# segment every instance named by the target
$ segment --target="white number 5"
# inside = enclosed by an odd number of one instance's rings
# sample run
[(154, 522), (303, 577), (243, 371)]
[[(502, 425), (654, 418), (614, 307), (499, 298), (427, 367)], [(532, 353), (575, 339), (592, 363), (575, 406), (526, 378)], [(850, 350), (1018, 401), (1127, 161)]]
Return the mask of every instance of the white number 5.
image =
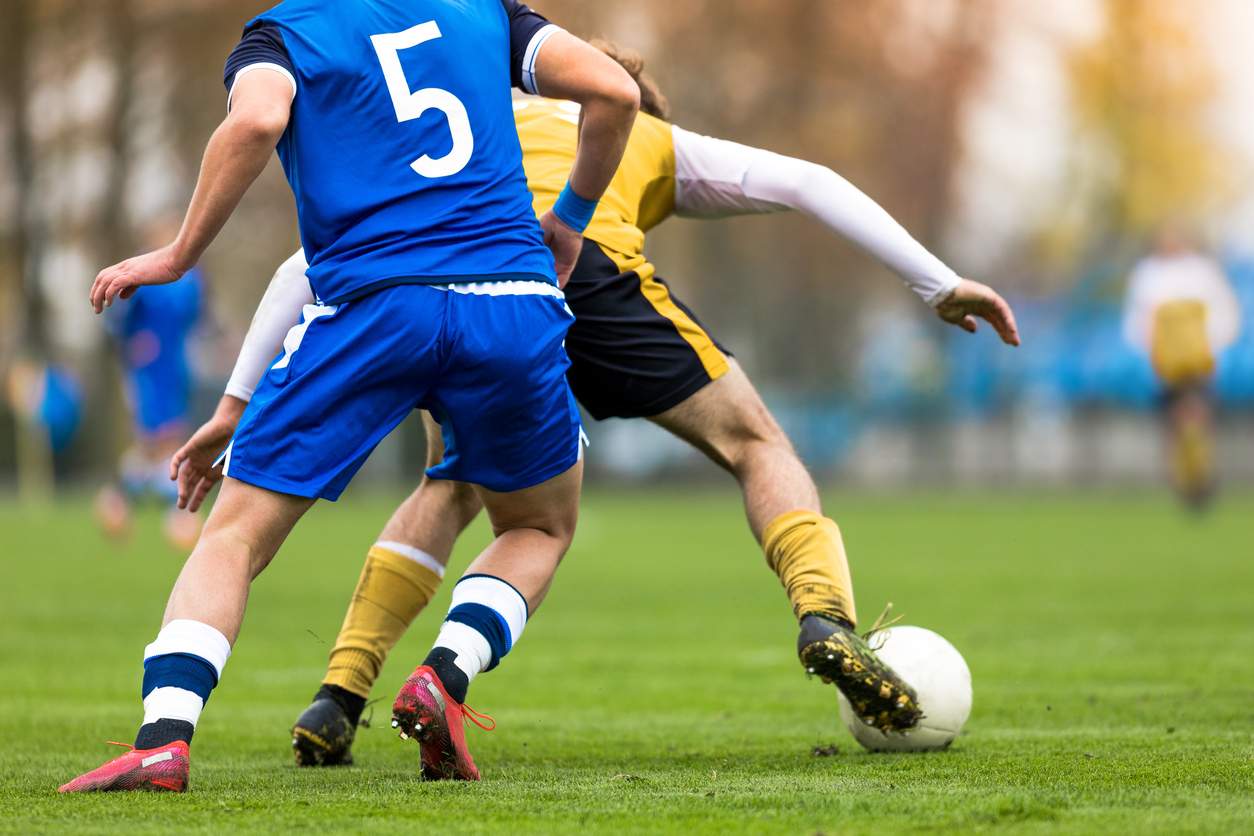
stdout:
[(410, 91), (399, 57), (400, 52), (443, 36), (436, 22), (430, 21), (401, 32), (370, 36), (400, 123), (419, 118), (428, 109), (437, 109), (445, 114), (452, 138), (452, 147), (447, 154), (437, 159), (425, 154), (409, 165), (420, 176), (434, 179), (452, 176), (463, 170), (470, 160), (474, 149), (474, 138), (466, 108), (458, 98), (448, 91), (440, 88), (426, 88), (416, 91)]

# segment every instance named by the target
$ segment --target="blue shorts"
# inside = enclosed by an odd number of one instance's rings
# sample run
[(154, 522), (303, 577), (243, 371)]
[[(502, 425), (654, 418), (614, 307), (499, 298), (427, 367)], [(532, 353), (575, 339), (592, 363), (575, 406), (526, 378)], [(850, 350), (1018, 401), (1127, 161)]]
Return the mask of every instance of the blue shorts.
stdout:
[(428, 471), (430, 477), (474, 483), (501, 493), (535, 486), (570, 469), (579, 459), (581, 430), (579, 411), (564, 377), (569, 364), (563, 343), (573, 318), (559, 289), (540, 282), (499, 282), (452, 286), (400, 285), (335, 306), (306, 305), (301, 322), (286, 335), (283, 353), (262, 378), (227, 451), (224, 468), (227, 476), (273, 491), (312, 498), (337, 499), (378, 443), (414, 409), (428, 409), (442, 425), (446, 451), (444, 462)]

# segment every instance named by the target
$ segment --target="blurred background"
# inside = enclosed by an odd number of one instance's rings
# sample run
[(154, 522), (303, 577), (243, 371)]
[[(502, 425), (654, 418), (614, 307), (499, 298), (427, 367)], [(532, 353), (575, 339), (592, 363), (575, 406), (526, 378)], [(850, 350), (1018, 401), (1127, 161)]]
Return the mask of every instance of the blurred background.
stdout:
[[(944, 327), (891, 274), (808, 219), (787, 215), (716, 222), (670, 221), (650, 236), (651, 260), (753, 376), (803, 456), (826, 481), (863, 485), (1071, 486), (1156, 484), (1165, 478), (1160, 391), (1148, 354), (1128, 340), (1123, 323), (1128, 277), (1168, 224), (1223, 270), (1245, 324), (1254, 319), (1254, 83), (1248, 52), (1254, 37), (1254, 2), (1233, 0), (638, 0), (627, 2), (535, 1), (532, 5), (578, 35), (607, 37), (642, 52), (684, 127), (828, 164), (876, 199), (957, 270), (1003, 290), (1019, 314), (1025, 344), (1018, 351)], [(108, 479), (133, 435), (119, 353), (130, 349), (90, 312), (85, 293), (98, 268), (139, 251), (189, 196), (205, 141), (225, 111), (221, 67), (245, 20), (271, 4), (254, 0), (7, 0), (0, 47), (0, 370), (10, 387), (0, 411), (0, 489), (39, 499), (56, 487), (94, 486)], [(277, 265), (298, 246), (292, 199), (274, 163), (203, 261), (203, 314), (191, 336), (193, 417), (206, 417), (219, 396), (256, 302)], [(1254, 329), (1242, 326), (1216, 356), (1218, 461), (1227, 482), (1254, 484)], [(591, 426), (590, 479), (639, 482), (664, 474), (713, 479), (713, 466), (642, 421)], [(384, 443), (356, 487), (414, 483), (424, 454), (421, 426), (411, 421)]]

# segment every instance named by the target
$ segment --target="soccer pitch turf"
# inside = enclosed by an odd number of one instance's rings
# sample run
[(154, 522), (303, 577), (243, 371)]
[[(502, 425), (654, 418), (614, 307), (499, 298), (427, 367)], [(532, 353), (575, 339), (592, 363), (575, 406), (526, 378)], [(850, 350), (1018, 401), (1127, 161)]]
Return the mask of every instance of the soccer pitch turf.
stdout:
[[(698, 832), (879, 833), (915, 830), (1049, 832), (1225, 832), (1254, 830), (1254, 495), (1229, 496), (1207, 520), (1191, 520), (1161, 496), (830, 496), (827, 506), (845, 529), (864, 623), (889, 599), (909, 622), (939, 630), (964, 652), (974, 675), (975, 708), (965, 733), (947, 753), (873, 756), (860, 750), (840, 725), (834, 690), (804, 678), (794, 655), (795, 625), (783, 595), (746, 530), (734, 491), (656, 493), (589, 493), (577, 539), (545, 606), (502, 668), (477, 680), (469, 702), (497, 718), (496, 733), (467, 732), (485, 780), (477, 785), (420, 782), (417, 748), (388, 729), (390, 699), (410, 668), (421, 660), (446, 609), (449, 583), (393, 654), (377, 689), (372, 724), (357, 736), (357, 767), (298, 771), (290, 756), (288, 728), (314, 691), (365, 551), (396, 499), (366, 498), (315, 508), (255, 587), (241, 641), (197, 731), (189, 794), (59, 797), (56, 786), (118, 752), (104, 740), (129, 740), (139, 716), (140, 654), (158, 627), (166, 593), (182, 561), (160, 541), (157, 515), (142, 517), (130, 549), (105, 544), (94, 531), (86, 502), (72, 501), (43, 513), (0, 507), (0, 542), (4, 558), (0, 695), (0, 830), (8, 832), (332, 831), (363, 832)], [(459, 569), (488, 535), (480, 524), (463, 541), (453, 564)]]

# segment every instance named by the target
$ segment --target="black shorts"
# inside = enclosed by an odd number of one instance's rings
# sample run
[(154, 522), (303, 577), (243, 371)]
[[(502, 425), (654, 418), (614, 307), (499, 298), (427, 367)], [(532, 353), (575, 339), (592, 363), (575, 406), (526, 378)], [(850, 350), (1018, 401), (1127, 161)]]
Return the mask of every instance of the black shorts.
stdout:
[(672, 408), (727, 372), (729, 354), (713, 339), (688, 308), (673, 296), (665, 282), (656, 276), (653, 266), (642, 259), (616, 261), (596, 243), (585, 239), (583, 251), (564, 293), (576, 320), (566, 338), (566, 349), (572, 364), (567, 379), (578, 401), (594, 419), (650, 417)]

